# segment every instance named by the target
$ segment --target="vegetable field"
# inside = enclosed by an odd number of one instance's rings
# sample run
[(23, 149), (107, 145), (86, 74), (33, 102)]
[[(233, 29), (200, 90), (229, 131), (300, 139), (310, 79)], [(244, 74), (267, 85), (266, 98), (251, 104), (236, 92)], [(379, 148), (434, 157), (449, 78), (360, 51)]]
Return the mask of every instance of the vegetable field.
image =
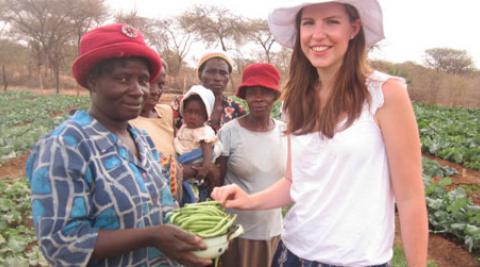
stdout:
[[(480, 203), (470, 196), (480, 192), (480, 161), (480, 109), (453, 109), (421, 104), (415, 104), (423, 151), (429, 158), (423, 157), (424, 178), (431, 232), (454, 241), (466, 251), (472, 259), (476, 258), (472, 266), (480, 266)], [(8, 92), (0, 94), (0, 170), (5, 167), (12, 161), (27, 153), (41, 135), (46, 133), (67, 117), (71, 109), (87, 109), (89, 101), (88, 97), (58, 96), (59, 95), (42, 96), (27, 92)], [(31, 223), (29, 187), (25, 177), (12, 177), (2, 176), (0, 171), (0, 266), (48, 266), (41, 255)], [(473, 184), (458, 183), (455, 178), (462, 175), (460, 170), (437, 162), (436, 158), (441, 158), (457, 166), (464, 167), (476, 174)], [(274, 117), (279, 118), (281, 105), (277, 103), (274, 108)], [(403, 252), (396, 248), (396, 263)], [(430, 266), (456, 266), (435, 264), (434, 259)]]

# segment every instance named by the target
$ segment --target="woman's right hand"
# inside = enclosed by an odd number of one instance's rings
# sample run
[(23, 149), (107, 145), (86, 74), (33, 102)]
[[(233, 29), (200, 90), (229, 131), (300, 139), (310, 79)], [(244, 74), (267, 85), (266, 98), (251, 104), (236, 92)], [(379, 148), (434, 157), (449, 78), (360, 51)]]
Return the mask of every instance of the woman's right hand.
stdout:
[(212, 261), (208, 259), (203, 259), (195, 256), (191, 251), (206, 249), (206, 246), (199, 237), (184, 231), (180, 228), (174, 225), (168, 224), (157, 226), (152, 228), (152, 243), (151, 245), (157, 248), (164, 253), (167, 257), (184, 265), (189, 266), (206, 266), (212, 264)]
[(242, 209), (250, 209), (253, 203), (252, 202), (250, 196), (237, 185), (235, 184), (231, 184), (223, 186), (214, 188), (211, 194), (212, 199), (216, 200), (222, 203), (225, 208)]

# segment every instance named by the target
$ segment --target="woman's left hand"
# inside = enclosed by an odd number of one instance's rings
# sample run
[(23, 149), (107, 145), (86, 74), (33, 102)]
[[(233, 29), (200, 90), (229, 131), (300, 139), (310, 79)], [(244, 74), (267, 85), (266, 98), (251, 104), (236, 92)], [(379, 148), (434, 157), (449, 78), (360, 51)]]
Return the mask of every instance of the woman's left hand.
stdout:
[(203, 241), (199, 237), (184, 231), (180, 228), (173, 225), (162, 225), (153, 228), (151, 232), (153, 240), (152, 245), (156, 247), (168, 257), (186, 266), (206, 266), (212, 264), (211, 260), (199, 258), (194, 255), (191, 251), (205, 249), (207, 248)]

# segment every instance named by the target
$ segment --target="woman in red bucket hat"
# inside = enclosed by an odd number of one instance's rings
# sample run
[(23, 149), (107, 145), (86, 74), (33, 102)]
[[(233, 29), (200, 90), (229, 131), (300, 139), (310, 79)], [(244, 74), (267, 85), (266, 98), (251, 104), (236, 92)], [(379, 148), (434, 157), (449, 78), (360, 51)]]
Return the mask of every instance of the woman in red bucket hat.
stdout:
[[(244, 70), (241, 83), (237, 91), (236, 95), (246, 101), (249, 111), (246, 115), (226, 123), (220, 130), (218, 135), (224, 147), (219, 160), (223, 184), (236, 184), (249, 193), (257, 192), (275, 183), (284, 175), (287, 147), (286, 138), (283, 133), (286, 129), (284, 123), (270, 117), (273, 105), (280, 95), (280, 74), (273, 64), (256, 63), (248, 65)], [(220, 260), (223, 266), (237, 267), (270, 266), (272, 258), (280, 238), (282, 219), (281, 208), (262, 211), (229, 211), (237, 215), (237, 222), (243, 226), (246, 231), (240, 238), (232, 240), (227, 251), (222, 256)]]
[(401, 228), (402, 241), (408, 266), (427, 266), (428, 224), (421, 165), (421, 147), (415, 117), (404, 79), (373, 70), (367, 64), (367, 50), (383, 38), (382, 10), (377, 0), (315, 0), (274, 9), (268, 17), (268, 25), (275, 40), (285, 47), (293, 49), (287, 82), (283, 97), (286, 114), (289, 149), (286, 175), (274, 185), (260, 192), (248, 196), (237, 184), (213, 189), (212, 197), (225, 203), (226, 208), (248, 209), (270, 209), (292, 204), (284, 219), (280, 243), (274, 257), (272, 266), (292, 267), (309, 266), (313, 267), (360, 266), (387, 267), (392, 259), (395, 233), (395, 209), (397, 209)]
[(51, 266), (179, 266), (177, 262), (188, 265), (209, 265), (212, 261), (197, 258), (190, 251), (206, 248), (199, 238), (166, 223), (165, 213), (177, 206), (159, 164), (159, 154), (152, 140), (145, 131), (139, 131), (127, 122), (137, 117), (141, 112), (145, 94), (149, 91), (149, 83), (161, 70), (162, 62), (158, 54), (146, 45), (142, 34), (136, 29), (124, 24), (112, 24), (96, 28), (84, 34), (80, 42), (80, 53), (73, 65), (72, 70), (76, 81), (90, 92), (91, 104), (88, 111), (78, 111), (51, 132), (40, 139), (33, 149), (27, 162), (27, 175), (31, 184), (33, 221), (42, 252)]

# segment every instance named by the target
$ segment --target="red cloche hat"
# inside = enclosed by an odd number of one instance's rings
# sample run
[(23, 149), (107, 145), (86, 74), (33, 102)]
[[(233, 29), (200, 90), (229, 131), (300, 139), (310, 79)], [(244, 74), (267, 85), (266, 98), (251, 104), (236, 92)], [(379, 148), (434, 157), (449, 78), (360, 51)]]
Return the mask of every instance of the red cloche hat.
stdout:
[(162, 61), (159, 55), (152, 49), (146, 45), (142, 33), (136, 29), (126, 24), (110, 24), (93, 29), (84, 34), (80, 41), (80, 52), (73, 64), (72, 68), (72, 72), (77, 82), (82, 86), (87, 88), (87, 77), (91, 69), (97, 64), (104, 60), (112, 58), (143, 57), (149, 61), (150, 80), (156, 77), (162, 68)]
[(250, 87), (260, 86), (271, 90), (275, 92), (280, 93), (280, 88), (279, 84), (280, 82), (280, 76), (279, 72), (275, 66), (271, 64), (261, 63), (255, 63), (249, 65), (244, 69), (242, 77), (242, 82), (239, 87), (237, 91), (236, 96), (240, 98), (245, 99), (245, 88)]

